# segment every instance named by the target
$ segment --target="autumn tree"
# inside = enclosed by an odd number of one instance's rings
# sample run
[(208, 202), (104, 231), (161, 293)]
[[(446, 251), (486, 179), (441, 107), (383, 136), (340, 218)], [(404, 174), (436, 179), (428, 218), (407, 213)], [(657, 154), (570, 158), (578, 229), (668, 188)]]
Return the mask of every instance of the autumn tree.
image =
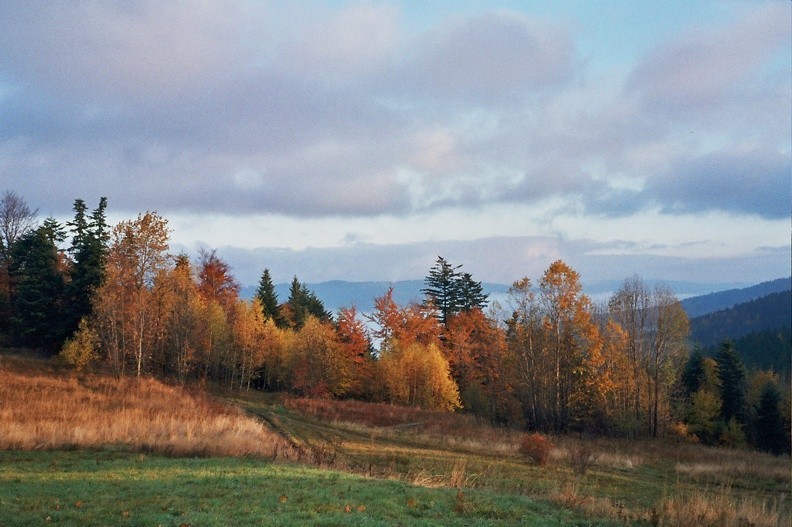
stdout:
[(658, 438), (660, 418), (661, 405), (667, 414), (669, 410), (670, 392), (687, 350), (687, 339), (689, 332), (689, 320), (682, 306), (668, 286), (659, 284), (654, 287), (651, 317), (648, 371), (652, 382), (651, 403), (651, 435)]
[(160, 304), (154, 297), (155, 280), (161, 273), (169, 268), (170, 258), (167, 252), (169, 235), (166, 219), (153, 212), (146, 212), (135, 219), (121, 222), (112, 229), (110, 246), (108, 250), (105, 281), (97, 292), (93, 327), (97, 330), (101, 344), (116, 375), (125, 374), (127, 364), (131, 363), (136, 375), (140, 376), (146, 369), (148, 360), (155, 348), (155, 340), (160, 333), (162, 319), (157, 309)]
[(689, 331), (689, 321), (681, 304), (670, 289), (662, 284), (656, 284), (654, 288), (649, 288), (639, 276), (635, 275), (627, 280), (609, 301), (609, 315), (626, 333), (626, 352), (632, 369), (634, 390), (632, 407), (637, 421), (647, 423), (649, 433), (655, 437), (659, 434), (660, 424), (667, 419), (670, 409), (671, 389), (682, 365), (686, 351), (686, 341)]
[(335, 325), (337, 338), (345, 354), (349, 357), (351, 366), (350, 383), (347, 393), (354, 397), (365, 397), (371, 394), (366, 384), (371, 376), (373, 365), (371, 351), (372, 346), (364, 323), (359, 319), (355, 306), (348, 308), (343, 308), (339, 311)]
[(234, 372), (232, 379), (232, 386), (236, 385), (240, 389), (250, 389), (252, 383), (258, 374), (265, 361), (265, 323), (260, 303), (255, 299), (250, 303), (239, 299), (234, 306), (231, 325), (232, 335), (233, 362), (231, 366)]
[(291, 341), (290, 365), (291, 388), (298, 393), (304, 395), (322, 397), (332, 396), (337, 397), (344, 395), (350, 386), (353, 365), (353, 361), (338, 341), (333, 327), (309, 314), (303, 325)]
[(447, 411), (453, 411), (461, 406), (458, 389), (450, 374), (448, 363), (436, 344), (425, 345), (415, 341), (403, 346), (399, 341), (394, 341), (389, 350), (381, 354), (377, 364), (386, 389), (386, 400), (391, 403)]
[(609, 310), (610, 316), (621, 328), (626, 333), (627, 341), (626, 352), (630, 363), (633, 379), (631, 384), (634, 389), (631, 406), (636, 419), (640, 421), (644, 414), (644, 400), (648, 398), (644, 391), (647, 383), (644, 377), (645, 373), (647, 335), (649, 331), (649, 319), (651, 308), (651, 292), (642, 279), (637, 274), (625, 279), (621, 287), (609, 301)]
[(583, 293), (578, 273), (561, 260), (552, 263), (545, 272), (540, 282), (539, 297), (543, 310), (542, 323), (553, 369), (552, 400), (553, 428), (558, 431), (566, 430), (570, 424), (570, 412), (575, 389), (582, 388), (576, 382), (576, 373), (584, 369), (587, 356), (597, 345), (598, 336), (596, 327), (591, 320), (591, 305), (589, 300)]
[(368, 317), (376, 327), (372, 334), (380, 343), (380, 352), (389, 350), (394, 341), (399, 341), (404, 347), (414, 342), (426, 345), (432, 344), (439, 345), (441, 329), (434, 306), (422, 304), (411, 304), (405, 307), (400, 306), (393, 300), (393, 287), (389, 289), (383, 296), (376, 298), (374, 312)]
[(208, 301), (215, 301), (228, 313), (232, 313), (238, 298), (241, 287), (231, 272), (231, 266), (219, 257), (215, 249), (209, 250), (201, 249), (199, 253), (198, 272), (198, 289), (202, 297)]
[(506, 341), (504, 332), (495, 321), (490, 319), (479, 309), (471, 309), (456, 314), (449, 321), (442, 350), (449, 363), (451, 374), (459, 389), (462, 403), (465, 408), (488, 419), (493, 423), (506, 424), (511, 420), (514, 407), (512, 393), (505, 374)]
[(199, 351), (202, 345), (201, 339), (207, 320), (205, 316), (205, 302), (200, 296), (193, 275), (193, 270), (188, 257), (182, 253), (175, 258), (175, 267), (162, 275), (158, 282), (161, 311), (165, 326), (161, 350), (161, 367), (164, 374), (175, 376), (180, 382), (184, 382), (190, 378), (196, 368)]
[(545, 335), (543, 330), (541, 308), (529, 278), (525, 277), (513, 283), (509, 290), (509, 300), (512, 310), (512, 315), (507, 321), (507, 344), (518, 395), (522, 404), (524, 421), (529, 429), (547, 429), (551, 428), (552, 414), (550, 402), (551, 384), (551, 361), (544, 343)]

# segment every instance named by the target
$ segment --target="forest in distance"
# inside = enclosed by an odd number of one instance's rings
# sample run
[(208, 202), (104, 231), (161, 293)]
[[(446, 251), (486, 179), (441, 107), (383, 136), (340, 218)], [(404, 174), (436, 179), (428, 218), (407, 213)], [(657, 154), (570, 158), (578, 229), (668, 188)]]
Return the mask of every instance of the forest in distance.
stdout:
[(622, 437), (674, 437), (690, 442), (737, 447), (750, 446), (776, 454), (790, 453), (790, 381), (788, 373), (745, 361), (738, 346), (762, 346), (789, 333), (723, 341), (708, 349), (691, 344), (691, 322), (681, 302), (666, 284), (647, 284), (639, 275), (629, 276), (605, 303), (596, 305), (583, 293), (580, 275), (563, 260), (552, 262), (540, 277), (516, 278), (502, 307), (489, 307), (481, 283), (459, 265), (439, 257), (425, 276), (422, 301), (397, 304), (392, 288), (377, 298), (366, 320), (352, 305), (331, 313), (316, 294), (294, 276), (287, 299), (279, 299), (268, 269), (263, 269), (254, 299), (240, 298), (241, 286), (217, 251), (204, 249), (195, 258), (170, 252), (167, 219), (151, 211), (111, 226), (106, 221), (107, 200), (103, 197), (92, 211), (82, 199), (74, 200), (74, 219), (63, 225), (51, 217), (41, 221), (20, 195), (5, 191), (0, 202), (0, 346), (35, 348), (76, 370), (105, 370), (118, 378), (150, 376), (189, 385), (214, 382), (236, 390), (284, 391), (302, 396), (382, 402), (432, 409), (468, 412), (495, 425), (540, 432), (593, 434)]

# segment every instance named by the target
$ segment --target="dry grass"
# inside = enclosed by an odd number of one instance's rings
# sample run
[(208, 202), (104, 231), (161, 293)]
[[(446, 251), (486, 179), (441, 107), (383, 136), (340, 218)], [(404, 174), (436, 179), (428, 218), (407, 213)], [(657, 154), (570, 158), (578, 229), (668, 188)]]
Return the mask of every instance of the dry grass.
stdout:
[(699, 492), (689, 493), (680, 493), (674, 496), (665, 498), (657, 507), (647, 513), (646, 519), (654, 525), (676, 527), (695, 525), (726, 527), (775, 527), (786, 524), (780, 509), (781, 504), (743, 500), (736, 497), (729, 487), (722, 487), (719, 491), (712, 493)]
[(412, 441), (429, 445), (448, 450), (514, 456), (524, 434), (518, 431), (501, 428), (494, 428), (478, 420), (473, 415), (424, 410), (419, 408), (394, 405), (383, 403), (372, 403), (357, 401), (336, 401), (324, 399), (296, 398), (285, 398), (282, 402), (285, 407), (293, 411), (369, 435), (374, 440), (380, 438), (392, 438), (399, 435), (409, 435)]
[(45, 366), (20, 372), (20, 364), (6, 359), (0, 366), (0, 450), (47, 450), (80, 448), (93, 449), (113, 447), (178, 456), (252, 456), (289, 458), (292, 448), (278, 435), (237, 409), (219, 404), (199, 393), (190, 393), (180, 388), (168, 386), (154, 379), (115, 379), (103, 376), (76, 377), (52, 372)]

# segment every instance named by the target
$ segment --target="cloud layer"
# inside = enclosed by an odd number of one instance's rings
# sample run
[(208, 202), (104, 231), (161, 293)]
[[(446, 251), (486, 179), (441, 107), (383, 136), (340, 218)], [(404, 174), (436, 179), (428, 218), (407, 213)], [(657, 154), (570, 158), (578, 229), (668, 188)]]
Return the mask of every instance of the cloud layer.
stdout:
[(164, 213), (241, 217), (271, 214), (296, 219), (346, 218), (355, 223), (383, 217), (407, 218), (449, 209), (478, 211), (511, 205), (549, 211), (543, 234), (550, 234), (556, 214), (589, 218), (621, 218), (659, 211), (664, 214), (719, 212), (774, 221), (788, 216), (790, 159), (790, 4), (779, 1), (734, 5), (725, 20), (696, 22), (667, 34), (627, 65), (590, 68), (591, 51), (582, 47), (587, 21), (569, 13), (553, 16), (493, 8), (463, 11), (418, 24), (413, 14), (396, 3), (287, 6), (276, 3), (212, 1), (189, 7), (153, 1), (99, 2), (3, 2), (0, 7), (0, 185), (19, 192), (43, 211), (66, 214), (74, 197), (109, 196), (112, 209), (129, 213), (152, 208)]

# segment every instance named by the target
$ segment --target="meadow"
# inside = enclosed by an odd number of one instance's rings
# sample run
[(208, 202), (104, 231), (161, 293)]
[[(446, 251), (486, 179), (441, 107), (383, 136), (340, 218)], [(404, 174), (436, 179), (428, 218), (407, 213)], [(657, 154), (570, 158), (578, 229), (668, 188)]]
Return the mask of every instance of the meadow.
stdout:
[(790, 459), (744, 450), (721, 449), (668, 441), (622, 440), (571, 436), (548, 436), (551, 447), (546, 465), (536, 464), (518, 451), (525, 433), (489, 427), (469, 416), (350, 401), (299, 399), (277, 394), (188, 390), (151, 379), (118, 379), (96, 374), (74, 375), (49, 362), (1, 355), (0, 368), (0, 525), (251, 525), (673, 525), (774, 526), (790, 524)]

